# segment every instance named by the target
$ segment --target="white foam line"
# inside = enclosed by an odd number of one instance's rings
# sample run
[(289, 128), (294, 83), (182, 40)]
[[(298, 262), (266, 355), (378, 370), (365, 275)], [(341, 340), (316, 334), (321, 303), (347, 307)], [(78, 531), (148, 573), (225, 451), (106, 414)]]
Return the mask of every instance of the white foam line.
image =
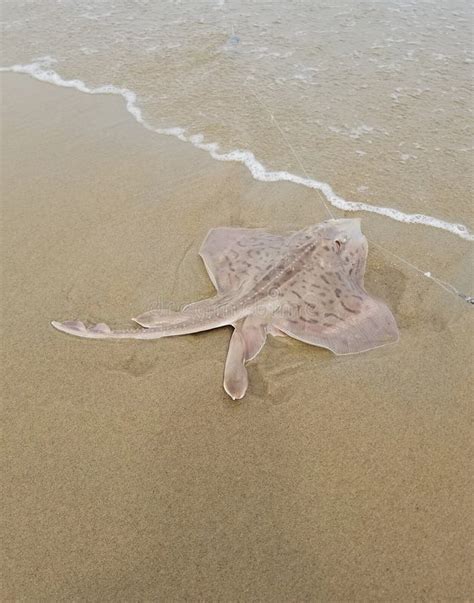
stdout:
[(28, 74), (38, 80), (64, 87), (73, 88), (79, 91), (90, 94), (112, 94), (122, 96), (126, 104), (127, 109), (134, 119), (148, 129), (160, 134), (171, 135), (185, 142), (189, 142), (198, 148), (206, 151), (215, 159), (221, 161), (232, 161), (239, 162), (246, 166), (256, 180), (267, 182), (287, 181), (302, 185), (309, 188), (321, 191), (331, 205), (343, 211), (360, 211), (378, 214), (400, 222), (429, 226), (447, 231), (466, 240), (474, 240), (474, 236), (465, 225), (449, 222), (423, 214), (409, 214), (393, 208), (373, 205), (361, 202), (348, 201), (337, 195), (329, 184), (311, 178), (299, 176), (285, 171), (270, 171), (262, 163), (257, 160), (251, 151), (235, 150), (228, 152), (219, 152), (219, 145), (215, 143), (205, 143), (203, 135), (187, 135), (184, 128), (155, 128), (146, 122), (137, 103), (137, 94), (131, 90), (110, 85), (91, 88), (79, 79), (66, 80), (50, 67), (56, 60), (48, 56), (39, 58), (29, 64), (19, 64), (6, 67), (0, 67), (0, 72), (11, 72)]

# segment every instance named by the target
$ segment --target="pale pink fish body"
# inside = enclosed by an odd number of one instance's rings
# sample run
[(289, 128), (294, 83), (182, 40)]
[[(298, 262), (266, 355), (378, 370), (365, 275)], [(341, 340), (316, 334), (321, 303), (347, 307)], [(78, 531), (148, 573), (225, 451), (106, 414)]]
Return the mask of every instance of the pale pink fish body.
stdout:
[(52, 322), (54, 328), (81, 337), (100, 339), (155, 339), (204, 331), (228, 325), (234, 326), (224, 370), (224, 389), (234, 399), (241, 399), (247, 390), (248, 378), (245, 363), (254, 358), (264, 346), (267, 335), (287, 335), (310, 344), (326, 348), (337, 354), (350, 354), (369, 350), (398, 340), (398, 329), (393, 315), (384, 303), (372, 297), (365, 291), (363, 282), (368, 248), (367, 241), (360, 229), (360, 221), (356, 219), (328, 220), (286, 236), (271, 234), (259, 229), (216, 228), (209, 232), (200, 250), (200, 254), (217, 292), (215, 297), (190, 304), (181, 311), (151, 310), (133, 319), (141, 328), (113, 331), (104, 322), (88, 328), (80, 321)]

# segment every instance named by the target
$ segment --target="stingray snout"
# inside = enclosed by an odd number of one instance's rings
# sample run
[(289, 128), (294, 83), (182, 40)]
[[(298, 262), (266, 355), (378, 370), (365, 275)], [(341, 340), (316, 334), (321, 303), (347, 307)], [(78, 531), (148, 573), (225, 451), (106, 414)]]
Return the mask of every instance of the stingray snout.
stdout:
[(335, 227), (336, 233), (336, 237), (346, 239), (341, 242), (345, 242), (348, 240), (359, 240), (365, 237), (364, 236), (361, 230), (361, 221), (358, 217), (353, 219), (338, 219), (330, 222)]

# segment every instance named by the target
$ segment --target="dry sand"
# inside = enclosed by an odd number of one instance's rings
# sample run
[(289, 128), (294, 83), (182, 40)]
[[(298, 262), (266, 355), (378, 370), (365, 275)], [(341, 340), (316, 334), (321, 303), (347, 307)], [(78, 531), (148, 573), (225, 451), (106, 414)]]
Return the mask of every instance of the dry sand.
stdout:
[[(310, 191), (294, 185), (257, 183), (239, 164), (214, 162), (208, 155), (174, 139), (147, 132), (129, 117), (120, 98), (86, 95), (34, 81), (24, 75), (2, 74), (3, 116), (2, 350), (4, 355), (3, 460), (3, 600), (411, 601), (468, 600), (472, 595), (469, 569), (472, 499), (470, 467), (471, 307), (371, 249), (366, 288), (387, 300), (402, 327), (400, 344), (356, 356), (343, 357), (287, 339), (272, 339), (249, 369), (250, 390), (241, 403), (231, 402), (221, 387), (229, 329), (157, 341), (96, 342), (64, 336), (50, 327), (50, 319), (80, 318), (117, 325), (160, 300), (184, 303), (214, 292), (196, 251), (209, 228), (219, 225), (278, 228), (317, 222), (324, 217)], [(441, 241), (454, 241), (453, 236), (438, 232)]]

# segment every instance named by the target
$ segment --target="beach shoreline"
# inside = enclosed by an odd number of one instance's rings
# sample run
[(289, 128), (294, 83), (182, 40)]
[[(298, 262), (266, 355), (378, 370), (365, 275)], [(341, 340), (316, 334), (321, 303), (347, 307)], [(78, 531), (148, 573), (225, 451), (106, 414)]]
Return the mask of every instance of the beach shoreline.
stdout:
[[(340, 197), (333, 189), (329, 183), (321, 182), (309, 177), (298, 155), (289, 142), (283, 139), (299, 164), (302, 175), (294, 174), (284, 171), (272, 171), (259, 162), (252, 152), (236, 149), (222, 153), (217, 142), (205, 142), (202, 134), (190, 135), (181, 127), (164, 128), (155, 128), (144, 120), (135, 92), (126, 88), (121, 88), (108, 84), (93, 89), (79, 79), (66, 80), (50, 67), (57, 61), (49, 57), (45, 57), (33, 63), (0, 68), (0, 72), (26, 74), (40, 81), (62, 87), (71, 88), (87, 94), (107, 94), (122, 97), (128, 112), (140, 125), (154, 132), (175, 137), (209, 153), (213, 159), (220, 161), (233, 161), (244, 164), (255, 179), (264, 182), (290, 182), (312, 189), (323, 205), (329, 218), (333, 217), (331, 207), (344, 212), (360, 212), (378, 215), (407, 224), (416, 224), (443, 230), (468, 241), (474, 241), (474, 236), (466, 225), (449, 222), (435, 217), (418, 213), (406, 213), (395, 207), (378, 206), (360, 201), (354, 202)], [(276, 121), (276, 129), (281, 129)]]
[[(230, 329), (154, 342), (87, 342), (55, 333), (49, 321), (77, 318), (119, 325), (161, 301), (182, 304), (214, 294), (197, 251), (209, 230), (217, 226), (264, 227), (277, 232), (318, 222), (327, 218), (313, 191), (289, 182), (256, 182), (242, 164), (216, 161), (189, 144), (145, 130), (128, 115), (121, 98), (83, 93), (38, 82), (25, 75), (2, 73), (2, 154), (3, 264), (2, 323), (5, 384), (4, 421), (6, 576), (3, 599), (178, 600), (200, 597), (209, 600), (423, 600), (467, 599), (473, 591), (469, 579), (471, 519), (470, 367), (472, 323), (470, 306), (375, 247), (370, 248), (366, 289), (388, 302), (402, 331), (398, 345), (339, 359), (328, 352), (284, 338), (271, 339), (258, 359), (249, 365), (250, 389), (240, 404), (230, 401), (221, 386)], [(469, 291), (468, 243), (439, 230), (408, 226), (361, 214), (370, 234), (417, 265), (435, 257), (438, 276)]]

